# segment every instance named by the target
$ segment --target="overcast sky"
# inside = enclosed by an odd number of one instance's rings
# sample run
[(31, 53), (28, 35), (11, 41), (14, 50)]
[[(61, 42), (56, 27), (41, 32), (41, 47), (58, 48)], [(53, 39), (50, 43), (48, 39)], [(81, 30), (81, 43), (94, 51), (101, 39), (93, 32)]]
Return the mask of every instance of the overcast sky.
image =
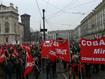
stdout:
[(80, 24), (81, 20), (99, 4), (102, 0), (1, 0), (1, 3), (8, 6), (10, 2), (11, 3), (15, 4), (13, 5), (18, 7), (19, 15), (21, 15), (25, 13), (29, 14), (30, 16), (31, 14), (31, 19), (30, 21), (31, 25), (30, 25), (33, 30), (39, 30), (41, 25), (41, 28), (43, 24), (42, 21), (42, 9), (45, 9), (46, 27), (49, 30), (47, 31), (56, 30), (60, 30), (73, 29)]

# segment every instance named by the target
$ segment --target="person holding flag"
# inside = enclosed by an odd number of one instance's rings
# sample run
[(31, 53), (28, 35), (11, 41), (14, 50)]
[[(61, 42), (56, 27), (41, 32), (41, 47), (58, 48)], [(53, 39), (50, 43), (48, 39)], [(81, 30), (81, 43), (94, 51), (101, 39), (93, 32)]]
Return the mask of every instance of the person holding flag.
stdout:
[(25, 69), (23, 73), (23, 76), (28, 78), (28, 76), (33, 70), (33, 68), (35, 64), (35, 60), (32, 56), (31, 54), (31, 50), (29, 46), (24, 46), (24, 48), (26, 52), (25, 51), (26, 56), (26, 60)]

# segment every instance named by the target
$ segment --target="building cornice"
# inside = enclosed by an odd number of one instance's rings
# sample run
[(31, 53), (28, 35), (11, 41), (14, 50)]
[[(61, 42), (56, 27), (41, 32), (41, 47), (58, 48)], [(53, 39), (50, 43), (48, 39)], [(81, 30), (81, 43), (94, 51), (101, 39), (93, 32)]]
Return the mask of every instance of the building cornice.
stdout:
[(5, 36), (8, 35), (6, 36), (11, 35), (19, 35), (21, 34), (13, 33), (0, 33), (0, 36), (3, 36), (1, 35)]
[(4, 12), (0, 12), (0, 14), (11, 13), (16, 15), (19, 16), (19, 14), (15, 12), (11, 11), (6, 11)]

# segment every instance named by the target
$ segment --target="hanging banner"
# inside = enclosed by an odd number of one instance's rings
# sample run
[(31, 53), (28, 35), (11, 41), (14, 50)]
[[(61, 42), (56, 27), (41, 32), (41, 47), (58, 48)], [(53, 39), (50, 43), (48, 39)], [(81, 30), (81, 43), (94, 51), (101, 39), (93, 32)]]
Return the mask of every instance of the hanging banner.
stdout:
[(82, 63), (86, 63), (99, 64), (105, 64), (105, 37), (97, 39), (94, 40), (82, 39), (81, 38), (80, 45), (80, 51), (81, 61)]

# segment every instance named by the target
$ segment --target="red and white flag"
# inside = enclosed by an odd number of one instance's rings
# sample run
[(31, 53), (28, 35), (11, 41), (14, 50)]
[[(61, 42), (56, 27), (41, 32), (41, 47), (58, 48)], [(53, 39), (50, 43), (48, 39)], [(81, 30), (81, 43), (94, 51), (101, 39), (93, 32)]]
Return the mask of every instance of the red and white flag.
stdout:
[(19, 55), (16, 48), (14, 48), (14, 52), (12, 54), (13, 57), (16, 58), (19, 56)]
[(45, 41), (42, 45), (42, 50), (41, 54), (42, 58), (47, 58), (53, 61), (56, 61), (57, 57), (58, 58), (65, 61), (69, 62), (70, 60), (70, 49), (69, 51), (70, 47), (69, 49), (69, 44), (68, 40), (60, 39), (59, 40), (55, 41), (57, 40), (51, 40)]
[(67, 62), (70, 62), (70, 51), (69, 44), (68, 40), (62, 40), (62, 43), (61, 41), (59, 42), (58, 40), (58, 46), (56, 46), (55, 51), (56, 49), (56, 53), (58, 58)]
[(4, 48), (1, 48), (0, 51), (0, 63), (3, 63), (4, 62), (6, 58), (4, 50)]
[(43, 58), (47, 58), (51, 60), (51, 61), (55, 61), (56, 59), (56, 54), (54, 44), (54, 40), (48, 40), (43, 42), (41, 48), (42, 46), (41, 57)]
[(35, 64), (34, 57), (33, 59), (32, 55), (30, 55), (27, 51), (26, 54), (26, 65), (24, 73), (24, 77), (31, 73)]

